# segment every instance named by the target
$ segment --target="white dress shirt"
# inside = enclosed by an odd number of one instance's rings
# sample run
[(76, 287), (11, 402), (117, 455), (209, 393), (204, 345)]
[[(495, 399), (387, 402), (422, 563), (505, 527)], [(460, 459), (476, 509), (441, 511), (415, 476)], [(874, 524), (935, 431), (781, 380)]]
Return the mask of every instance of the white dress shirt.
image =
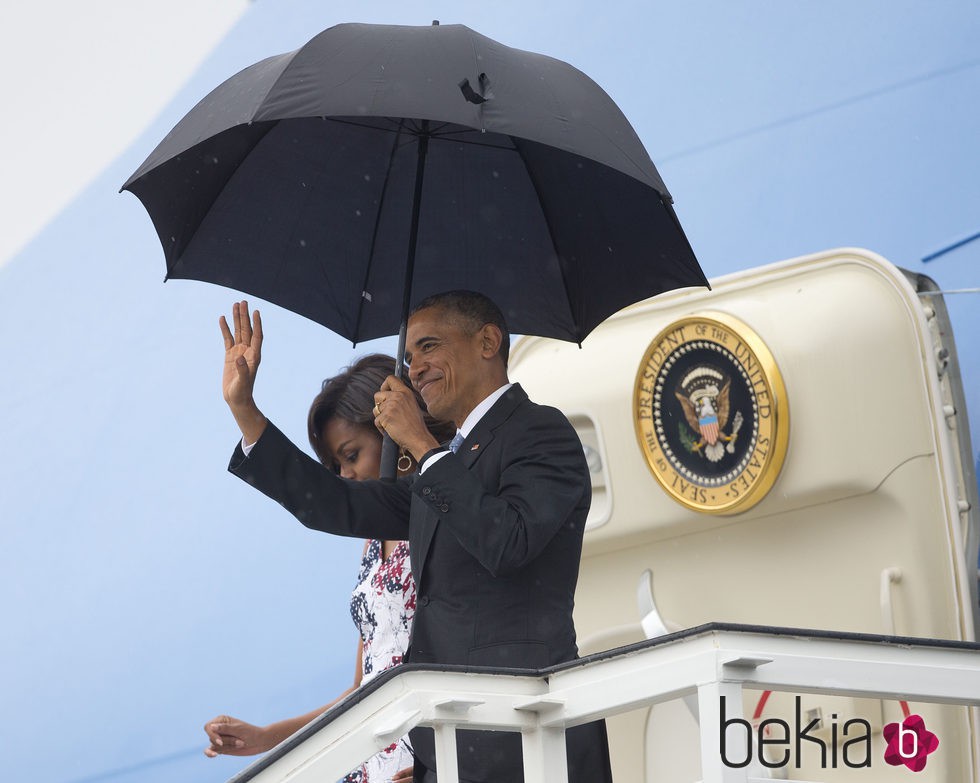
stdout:
[[(465, 439), (477, 424), (496, 402), (513, 384), (507, 383), (490, 394), (475, 407), (466, 418), (461, 426), (457, 431)], [(419, 468), (419, 473), (422, 474), (429, 467), (445, 456), (450, 451), (441, 451), (428, 458)]]

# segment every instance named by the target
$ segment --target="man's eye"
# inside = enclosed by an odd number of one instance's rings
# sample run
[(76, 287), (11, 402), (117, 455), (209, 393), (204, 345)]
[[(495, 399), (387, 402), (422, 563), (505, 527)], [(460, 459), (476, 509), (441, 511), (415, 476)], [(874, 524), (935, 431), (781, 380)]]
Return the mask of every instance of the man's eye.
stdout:
[(350, 463), (354, 463), (358, 460), (359, 452), (357, 451), (348, 453), (345, 457), (345, 460)]

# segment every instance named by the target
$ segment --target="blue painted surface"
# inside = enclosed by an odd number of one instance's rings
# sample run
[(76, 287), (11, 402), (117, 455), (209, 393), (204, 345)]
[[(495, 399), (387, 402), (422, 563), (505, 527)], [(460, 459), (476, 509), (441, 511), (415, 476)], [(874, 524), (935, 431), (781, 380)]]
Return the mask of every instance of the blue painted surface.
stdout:
[[(944, 289), (980, 286), (980, 241), (969, 242), (926, 264), (920, 259), (980, 230), (980, 58), (980, 7), (972, 0), (952, 0), (939, 6), (904, 0), (793, 2), (774, 0), (591, 4), (499, 2), (492, 7), (442, 2), (339, 7), (306, 0), (258, 1), (148, 132), (16, 259), (0, 270), (2, 489), (0, 493), (0, 663), (0, 733), (7, 779), (45, 783), (225, 780), (245, 762), (202, 757), (202, 722), (222, 710), (261, 723), (310, 709), (346, 686), (353, 668), (354, 637), (345, 606), (360, 545), (308, 532), (223, 471), (236, 433), (219, 394), (221, 351), (216, 315), (229, 310), (233, 292), (183, 280), (162, 285), (163, 257), (148, 219), (135, 198), (115, 191), (177, 119), (211, 87), (254, 60), (294, 48), (326, 26), (343, 21), (426, 24), (433, 18), (466, 24), (505, 43), (570, 60), (604, 86), (632, 121), (672, 191), (680, 219), (709, 276), (837, 246), (863, 246), (934, 278)], [(352, 357), (349, 344), (271, 305), (264, 308), (268, 335), (258, 394), (263, 407), (298, 443), (305, 443), (305, 409), (322, 379)], [(975, 445), (980, 443), (980, 296), (950, 295)]]

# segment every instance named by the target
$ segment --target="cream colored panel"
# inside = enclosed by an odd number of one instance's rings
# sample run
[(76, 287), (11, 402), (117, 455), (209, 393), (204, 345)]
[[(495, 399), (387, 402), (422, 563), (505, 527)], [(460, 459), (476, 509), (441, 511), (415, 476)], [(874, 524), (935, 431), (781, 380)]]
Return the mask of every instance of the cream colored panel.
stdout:
[[(651, 570), (658, 611), (668, 627), (690, 627), (713, 621), (952, 639), (974, 638), (957, 533), (958, 515), (948, 460), (950, 452), (930, 335), (917, 297), (899, 270), (867, 251), (847, 250), (824, 253), (714, 280), (712, 291), (676, 292), (624, 311), (600, 326), (581, 348), (540, 338), (524, 339), (513, 350), (512, 374), (536, 401), (553, 404), (570, 414), (588, 446), (602, 454), (602, 471), (593, 477), (599, 504), (587, 533), (576, 603), (576, 623), (584, 654), (630, 642), (640, 633), (636, 588), (645, 570)], [(766, 498), (745, 512), (726, 517), (688, 511), (664, 492), (649, 471), (635, 434), (632, 401), (637, 369), (653, 337), (677, 319), (712, 312), (730, 314), (755, 331), (774, 356), (787, 390), (790, 424), (789, 446), (782, 472)], [(698, 778), (696, 726), (683, 702), (677, 701), (615, 718), (612, 750), (617, 779), (681, 782)], [(881, 725), (899, 718), (897, 703), (802, 695), (804, 709), (831, 715), (864, 716), (874, 729), (876, 770), (822, 770), (810, 760), (789, 771), (789, 779), (871, 782), (906, 779), (909, 773), (882, 765)], [(915, 780), (957, 783), (975, 779), (966, 709), (913, 704), (941, 738), (941, 750)], [(793, 694), (775, 694), (763, 717), (783, 715), (793, 706)], [(750, 716), (759, 694), (748, 693), (744, 707)]]
[(922, 379), (922, 358), (927, 349), (914, 296), (899, 272), (872, 258), (843, 254), (781, 265), (720, 280), (712, 292), (676, 294), (625, 311), (599, 327), (585, 342), (583, 348), (538, 338), (524, 339), (515, 350), (511, 375), (525, 386), (532, 398), (573, 412), (587, 406), (602, 428), (610, 478), (616, 485), (616, 512), (608, 523), (590, 534), (590, 545), (600, 546), (612, 539), (657, 527), (665, 536), (728, 522), (686, 510), (665, 495), (650, 474), (637, 444), (632, 416), (632, 399), (636, 370), (651, 339), (669, 323), (681, 317), (710, 310), (732, 314), (753, 328), (772, 351), (788, 390), (791, 425), (789, 450), (780, 479), (764, 501), (738, 519), (766, 515), (871, 491), (904, 460), (936, 451), (930, 420), (921, 413), (930, 409), (928, 384)]

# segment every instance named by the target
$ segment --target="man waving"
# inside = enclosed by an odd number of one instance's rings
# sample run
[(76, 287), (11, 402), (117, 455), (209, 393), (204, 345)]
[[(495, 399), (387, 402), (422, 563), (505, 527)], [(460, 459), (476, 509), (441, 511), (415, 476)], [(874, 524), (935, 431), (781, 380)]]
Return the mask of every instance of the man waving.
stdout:
[[(229, 470), (281, 503), (308, 527), (339, 535), (409, 541), (418, 605), (407, 659), (413, 663), (452, 664), (537, 669), (574, 659), (578, 655), (572, 613), (585, 523), (591, 499), (591, 483), (581, 444), (569, 421), (558, 410), (531, 402), (519, 385), (507, 382), (508, 333), (501, 311), (482, 294), (459, 291), (430, 296), (416, 307), (408, 321), (406, 351), (410, 379), (434, 417), (453, 421), (459, 430), (449, 447), (438, 444), (429, 433), (410, 389), (390, 376), (376, 395), (375, 423), (420, 462), (418, 475), (394, 482), (346, 482), (293, 446), (259, 411), (251, 396), (261, 322), (250, 323), (246, 306), (236, 306), (235, 336), (226, 333), (226, 397), (243, 434), (248, 454), (237, 448)], [(523, 779), (520, 736), (508, 732), (467, 732), (466, 750), (459, 749), (459, 775), (462, 783), (512, 783)], [(599, 722), (570, 729), (567, 744), (570, 782), (593, 783), (611, 780), (604, 724)], [(417, 758), (415, 783), (437, 781), (432, 730), (416, 729), (410, 734)]]

